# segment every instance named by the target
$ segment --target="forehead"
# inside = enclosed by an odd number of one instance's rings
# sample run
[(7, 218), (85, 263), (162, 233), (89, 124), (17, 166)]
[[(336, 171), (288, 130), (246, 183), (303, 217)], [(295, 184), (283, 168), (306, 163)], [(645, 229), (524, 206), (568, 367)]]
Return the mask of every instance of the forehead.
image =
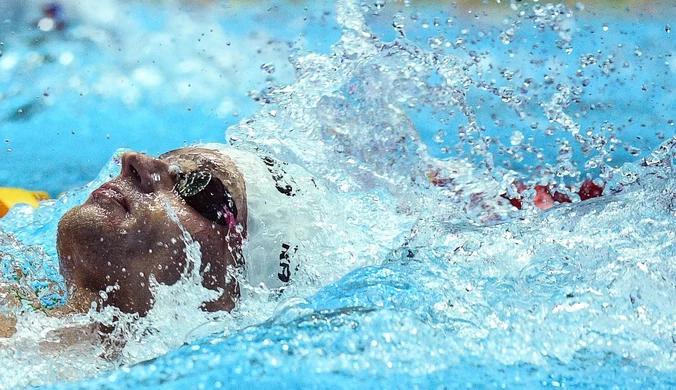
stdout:
[(225, 161), (224, 156), (220, 153), (214, 150), (196, 147), (188, 147), (170, 151), (159, 156), (159, 159), (173, 165), (178, 165), (182, 171), (187, 172), (206, 169), (213, 170), (224, 170), (228, 168), (227, 166), (230, 161)]

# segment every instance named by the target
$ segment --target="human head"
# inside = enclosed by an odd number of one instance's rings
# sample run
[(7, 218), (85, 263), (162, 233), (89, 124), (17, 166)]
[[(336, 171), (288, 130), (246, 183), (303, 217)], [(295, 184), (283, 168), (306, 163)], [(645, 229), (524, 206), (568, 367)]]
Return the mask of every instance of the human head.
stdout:
[[(203, 278), (203, 285), (212, 290), (223, 289), (222, 295), (216, 300), (203, 303), (208, 311), (231, 310), (239, 293), (237, 282), (229, 272), (243, 263), (241, 252), (242, 239), (247, 235), (247, 202), (244, 178), (230, 158), (222, 152), (196, 147), (188, 147), (168, 152), (157, 158), (134, 152), (123, 153), (121, 160), (121, 174), (94, 191), (83, 205), (76, 207), (65, 214), (59, 223), (57, 237), (57, 247), (61, 271), (65, 278), (69, 289), (96, 294), (108, 288), (107, 297), (99, 299), (101, 305), (112, 305), (124, 312), (145, 315), (152, 306), (153, 298), (150, 289), (150, 274), (159, 282), (170, 285), (178, 281), (182, 274), (189, 271), (181, 226), (200, 245), (202, 260), (200, 272)], [(168, 208), (174, 212), (181, 225), (171, 218)]]

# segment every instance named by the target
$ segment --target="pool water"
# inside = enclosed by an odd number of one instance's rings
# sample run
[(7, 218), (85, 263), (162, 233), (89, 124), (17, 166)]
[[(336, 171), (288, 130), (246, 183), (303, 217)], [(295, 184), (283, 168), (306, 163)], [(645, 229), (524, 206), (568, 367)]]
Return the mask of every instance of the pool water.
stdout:
[[(43, 2), (29, 1), (26, 7), (0, 5), (10, 22), (0, 25), (0, 71), (2, 126), (6, 149), (0, 153), (0, 184), (47, 190), (57, 199), (41, 203), (39, 210), (18, 206), (0, 221), (1, 284), (21, 305), (3, 308), (18, 313), (17, 333), (0, 345), (2, 387), (103, 388), (534, 388), (673, 388), (676, 384), (676, 291), (674, 178), (676, 47), (670, 23), (676, 13), (674, 4), (634, 3), (618, 10), (599, 4), (564, 5), (533, 2), (463, 5), (346, 0), (292, 4), (185, 3), (139, 4), (112, 0), (61, 6), (49, 23)], [(174, 286), (156, 286), (157, 302), (147, 317), (141, 319), (107, 310), (62, 318), (48, 318), (41, 310), (61, 306), (65, 297), (54, 244), (58, 218), (119, 171), (119, 155), (128, 148), (154, 154), (200, 141), (228, 142), (242, 149), (262, 149), (311, 172), (325, 189), (312, 206), (323, 222), (321, 232), (305, 246), (302, 273), (279, 295), (240, 280), (244, 296), (232, 313), (202, 313), (197, 306), (209, 293), (200, 287), (199, 275), (190, 275)], [(83, 342), (59, 348), (59, 331), (111, 320), (118, 315), (127, 344), (112, 357), (102, 345)], [(523, 210), (514, 209), (503, 196), (515, 196), (514, 181), (565, 191), (574, 201), (543, 212), (529, 204), (536, 191), (526, 190)], [(586, 178), (605, 184), (604, 196), (581, 202), (574, 194)], [(183, 238), (194, 261), (200, 257), (189, 237)]]

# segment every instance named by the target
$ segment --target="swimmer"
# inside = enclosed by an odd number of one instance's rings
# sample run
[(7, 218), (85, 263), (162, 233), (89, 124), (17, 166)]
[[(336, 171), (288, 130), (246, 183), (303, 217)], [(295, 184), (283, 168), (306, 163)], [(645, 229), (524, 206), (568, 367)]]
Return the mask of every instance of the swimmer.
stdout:
[[(57, 246), (60, 270), (68, 290), (68, 302), (60, 308), (46, 311), (47, 315), (60, 317), (89, 311), (94, 303), (97, 309), (113, 306), (124, 313), (146, 316), (155, 303), (152, 288), (153, 281), (166, 285), (173, 285), (194, 268), (186, 253), (186, 234), (199, 245), (201, 256), (200, 276), (204, 287), (220, 294), (216, 299), (203, 302), (200, 308), (206, 311), (232, 311), (240, 297), (239, 281), (243, 278), (259, 292), (279, 293), (288, 285), (294, 273), (303, 268), (300, 260), (304, 242), (315, 240), (320, 231), (317, 218), (328, 208), (325, 189), (306, 171), (297, 165), (281, 162), (261, 152), (251, 153), (220, 144), (206, 144), (169, 151), (156, 158), (136, 152), (123, 153), (120, 160), (121, 170), (119, 175), (92, 192), (85, 203), (68, 211), (58, 223)], [(0, 316), (0, 337), (10, 337), (15, 331), (16, 319)]]
[(113, 306), (126, 313), (137, 313), (144, 317), (155, 302), (151, 290), (151, 277), (160, 284), (171, 285), (192, 269), (186, 254), (185, 232), (199, 245), (201, 253), (200, 273), (204, 287), (221, 293), (217, 299), (203, 303), (202, 309), (208, 311), (232, 311), (241, 293), (236, 275), (241, 274), (248, 284), (270, 291), (281, 291), (302, 266), (298, 261), (299, 248), (318, 235), (318, 210), (326, 209), (326, 193), (308, 172), (296, 165), (281, 162), (261, 152), (251, 153), (220, 144), (206, 144), (169, 151), (157, 158), (134, 152), (124, 153), (121, 158), (121, 172), (117, 177), (93, 191), (85, 203), (67, 212), (58, 224), (57, 249), (61, 271), (69, 292), (69, 304), (75, 311), (86, 312), (94, 301), (100, 307)]

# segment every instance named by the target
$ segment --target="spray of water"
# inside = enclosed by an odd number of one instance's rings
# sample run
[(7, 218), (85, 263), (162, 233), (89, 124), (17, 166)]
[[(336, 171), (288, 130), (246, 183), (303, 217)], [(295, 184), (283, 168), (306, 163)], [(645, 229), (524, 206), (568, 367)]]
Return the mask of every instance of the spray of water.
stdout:
[[(262, 150), (311, 173), (323, 187), (313, 200), (313, 221), (318, 228), (298, 259), (304, 266), (294, 281), (279, 294), (250, 283), (238, 273), (243, 298), (232, 313), (203, 313), (198, 303), (215, 295), (201, 286), (199, 247), (184, 230), (183, 240), (194, 267), (174, 286), (153, 285), (157, 303), (144, 319), (109, 310), (57, 320), (25, 306), (64, 296), (50, 237), (61, 214), (88, 194), (89, 187), (67, 195), (35, 212), (25, 209), (14, 210), (2, 226), (4, 231), (25, 232), (0, 236), (4, 275), (18, 275), (2, 282), (36, 294), (21, 304), (17, 334), (5, 342), (6, 378), (12, 385), (39, 384), (93, 376), (121, 365), (131, 365), (173, 351), (166, 360), (118, 372), (105, 380), (188, 378), (197, 373), (246, 380), (248, 372), (272, 373), (285, 361), (284, 372), (300, 381), (302, 367), (325, 376), (334, 373), (359, 378), (367, 373), (382, 380), (393, 367), (407, 376), (457, 374), (453, 367), (525, 364), (548, 373), (559, 364), (585, 371), (587, 362), (603, 361), (673, 371), (674, 300), (672, 227), (674, 182), (670, 178), (675, 142), (657, 131), (645, 137), (664, 142), (654, 152), (635, 147), (631, 125), (598, 119), (598, 113), (624, 108), (622, 101), (608, 103), (586, 100), (584, 92), (596, 88), (613, 92), (617, 81), (644, 63), (640, 55), (620, 66), (626, 47), (614, 47), (600, 53), (577, 41), (590, 33), (564, 4), (512, 3), (513, 13), (495, 30), (475, 26), (457, 29), (451, 16), (428, 19), (383, 1), (367, 4), (346, 0), (336, 2), (336, 18), (341, 30), (340, 38), (325, 55), (297, 45), (288, 57), (296, 79), (287, 85), (274, 85), (253, 94), (261, 109), (225, 133), (229, 144), (255, 153)], [(607, 198), (560, 207), (542, 215), (531, 209), (516, 212), (501, 195), (513, 196), (516, 179), (575, 193), (581, 179), (599, 175), (607, 184)], [(39, 349), (53, 329), (112, 322), (114, 317), (125, 344), (115, 356), (105, 359), (105, 346), (86, 344), (54, 357)], [(377, 22), (386, 16), (393, 39), (385, 40), (377, 30)], [(531, 27), (549, 39), (546, 45), (530, 42), (526, 33)], [(114, 160), (92, 185), (100, 184), (115, 173)], [(33, 374), (10, 381), (10, 370), (28, 368)], [(10, 266), (18, 263), (28, 271), (22, 279)], [(35, 281), (57, 281), (37, 289)], [(525, 205), (536, 193), (525, 191)], [(189, 348), (174, 350), (187, 341)]]

